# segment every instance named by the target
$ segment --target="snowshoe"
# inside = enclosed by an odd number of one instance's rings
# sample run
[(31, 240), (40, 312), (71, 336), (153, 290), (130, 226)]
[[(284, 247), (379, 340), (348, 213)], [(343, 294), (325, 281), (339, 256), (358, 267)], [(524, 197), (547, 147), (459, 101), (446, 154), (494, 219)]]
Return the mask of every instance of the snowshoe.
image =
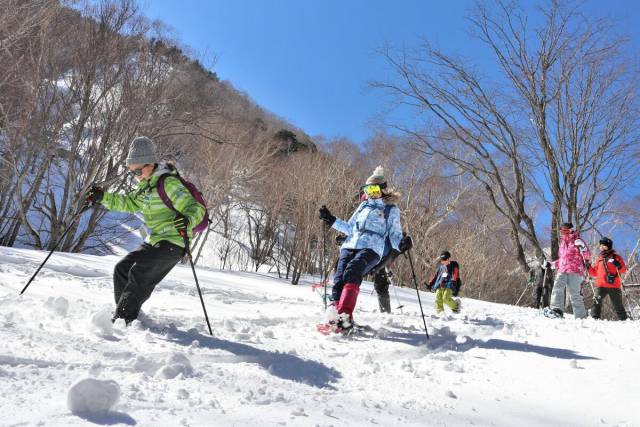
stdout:
[(543, 314), (543, 315), (549, 318), (563, 318), (563, 314), (562, 310), (556, 308), (546, 307), (542, 310)]
[(338, 315), (337, 319), (330, 320), (326, 323), (317, 325), (317, 330), (325, 335), (329, 335), (332, 333), (340, 333), (344, 335), (348, 335), (353, 328), (354, 324), (352, 320), (348, 314), (344, 313)]
[(337, 323), (332, 321), (327, 323), (317, 324), (316, 327), (319, 332), (325, 335), (329, 335), (333, 334), (342, 333), (342, 329), (338, 327)]
[(317, 325), (317, 330), (325, 335), (340, 334), (346, 337), (357, 336), (367, 336), (371, 337), (377, 335), (377, 330), (372, 327), (368, 325), (356, 324), (352, 320), (350, 326), (343, 326), (336, 322), (331, 322)]

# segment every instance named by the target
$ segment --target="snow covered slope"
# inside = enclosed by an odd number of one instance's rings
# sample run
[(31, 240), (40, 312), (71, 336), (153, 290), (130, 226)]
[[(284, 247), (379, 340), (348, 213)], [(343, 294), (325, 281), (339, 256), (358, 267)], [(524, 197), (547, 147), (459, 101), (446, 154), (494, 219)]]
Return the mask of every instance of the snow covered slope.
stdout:
[(315, 324), (323, 319), (321, 298), (310, 289), (311, 279), (298, 287), (270, 275), (197, 269), (215, 336), (208, 336), (190, 267), (180, 265), (161, 283), (145, 306), (143, 319), (129, 328), (109, 322), (112, 306), (111, 270), (118, 258), (56, 253), (22, 297), (17, 295), (46, 253), (0, 247), (0, 425), (134, 425), (149, 426), (313, 425), (326, 426), (365, 425), (598, 426), (640, 426), (637, 401), (640, 396), (640, 323), (544, 318), (534, 310), (464, 299), (463, 314), (434, 317), (433, 294), (421, 294), (431, 338), (426, 344), (414, 289), (398, 290), (404, 309), (391, 315), (380, 315), (369, 284), (363, 285), (355, 320), (378, 329), (376, 336), (326, 337), (315, 331)]

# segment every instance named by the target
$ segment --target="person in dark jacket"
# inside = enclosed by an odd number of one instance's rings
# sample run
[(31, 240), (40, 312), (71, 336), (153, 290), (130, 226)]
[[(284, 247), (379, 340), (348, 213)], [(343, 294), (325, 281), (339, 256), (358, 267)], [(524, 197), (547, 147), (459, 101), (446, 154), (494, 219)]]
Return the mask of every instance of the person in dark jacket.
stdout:
[[(373, 274), (373, 278), (374, 288), (378, 296), (378, 300), (380, 312), (385, 313), (391, 313), (391, 307), (389, 291), (389, 287), (391, 283), (390, 277), (393, 275), (390, 269), (397, 257), (395, 252), (391, 252), (384, 256), (380, 263), (373, 268), (370, 273)], [(402, 239), (399, 245), (399, 255), (411, 249), (413, 244), (410, 236), (405, 234)]]
[(553, 286), (553, 275), (550, 262), (545, 259), (543, 259), (540, 264), (540, 270), (536, 277), (535, 304), (535, 308), (543, 308), (549, 306), (552, 284)]
[(627, 320), (627, 314), (623, 302), (621, 288), (622, 282), (619, 274), (626, 272), (627, 268), (622, 257), (615, 252), (613, 248), (613, 243), (611, 239), (607, 237), (603, 237), (599, 242), (600, 253), (594, 264), (589, 266), (589, 275), (596, 278), (595, 285), (594, 305), (591, 311), (591, 316), (595, 319), (600, 319), (601, 315), (602, 305), (606, 296), (609, 296), (617, 316), (621, 320)]
[(460, 289), (459, 266), (457, 262), (452, 260), (450, 252), (445, 250), (441, 254), (439, 258), (439, 264), (432, 278), (429, 283), (429, 289), (436, 291), (435, 302), (436, 314), (442, 313), (444, 309), (445, 304), (456, 314), (459, 310), (459, 301), (453, 299), (452, 297), (457, 295)]

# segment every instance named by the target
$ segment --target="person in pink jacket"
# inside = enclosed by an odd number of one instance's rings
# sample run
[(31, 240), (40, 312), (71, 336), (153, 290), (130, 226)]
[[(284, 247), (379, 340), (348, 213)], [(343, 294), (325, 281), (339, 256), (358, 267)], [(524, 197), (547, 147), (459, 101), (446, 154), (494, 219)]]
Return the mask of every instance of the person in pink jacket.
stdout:
[(563, 317), (563, 312), (565, 296), (565, 289), (568, 290), (569, 297), (575, 318), (586, 318), (587, 314), (583, 300), (580, 292), (585, 273), (585, 265), (588, 265), (591, 254), (585, 243), (580, 237), (578, 232), (573, 230), (573, 224), (567, 222), (562, 224), (560, 228), (559, 259), (552, 262), (552, 268), (556, 269), (557, 273), (551, 296), (550, 309), (551, 317)]

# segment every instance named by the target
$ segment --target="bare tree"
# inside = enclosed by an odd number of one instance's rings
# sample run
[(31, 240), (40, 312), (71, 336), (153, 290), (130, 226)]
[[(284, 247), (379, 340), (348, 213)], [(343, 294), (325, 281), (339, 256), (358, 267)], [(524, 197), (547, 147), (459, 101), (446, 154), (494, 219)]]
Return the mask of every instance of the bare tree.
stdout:
[(573, 222), (581, 229), (590, 229), (598, 220), (607, 204), (629, 177), (636, 164), (632, 154), (638, 140), (637, 103), (637, 82), (633, 68), (624, 54), (625, 40), (614, 35), (612, 25), (602, 20), (588, 19), (581, 14), (580, 4), (553, 0), (543, 11), (545, 23), (534, 31), (535, 36), (531, 37), (527, 27), (527, 16), (513, 4), (497, 2), (497, 13), (490, 13), (486, 6), (480, 5), (471, 19), (478, 36), (495, 54), (500, 66), (515, 92), (517, 102), (530, 116), (532, 138), (530, 148), (534, 170), (544, 169), (544, 180), (541, 184), (539, 174), (530, 172), (531, 180), (536, 183), (535, 188), (552, 213), (551, 243), (553, 255), (557, 250), (557, 228), (564, 218)]
[(600, 22), (591, 22), (581, 16), (566, 3), (552, 1), (542, 11), (544, 19), (540, 26), (532, 30), (528, 28), (526, 15), (515, 4), (497, 1), (492, 9), (480, 3), (470, 18), (476, 37), (489, 47), (501, 72), (500, 77), (489, 81), (463, 60), (424, 43), (419, 52), (394, 54), (388, 48), (382, 52), (397, 74), (397, 81), (374, 83), (375, 87), (385, 89), (396, 95), (398, 102), (417, 110), (425, 117), (424, 126), (393, 125), (418, 141), (421, 152), (443, 158), (471, 176), (482, 185), (494, 208), (508, 220), (513, 245), (521, 267), (528, 272), (526, 250), (529, 246), (538, 258), (544, 258), (543, 247), (533, 214), (537, 200), (548, 202), (553, 218), (550, 236), (553, 257), (557, 256), (557, 226), (564, 213), (581, 227), (594, 221), (607, 200), (618, 190), (626, 175), (622, 163), (629, 155), (631, 146), (637, 139), (637, 118), (629, 114), (636, 106), (636, 87), (629, 83), (630, 68), (623, 68), (622, 41), (608, 36)]

